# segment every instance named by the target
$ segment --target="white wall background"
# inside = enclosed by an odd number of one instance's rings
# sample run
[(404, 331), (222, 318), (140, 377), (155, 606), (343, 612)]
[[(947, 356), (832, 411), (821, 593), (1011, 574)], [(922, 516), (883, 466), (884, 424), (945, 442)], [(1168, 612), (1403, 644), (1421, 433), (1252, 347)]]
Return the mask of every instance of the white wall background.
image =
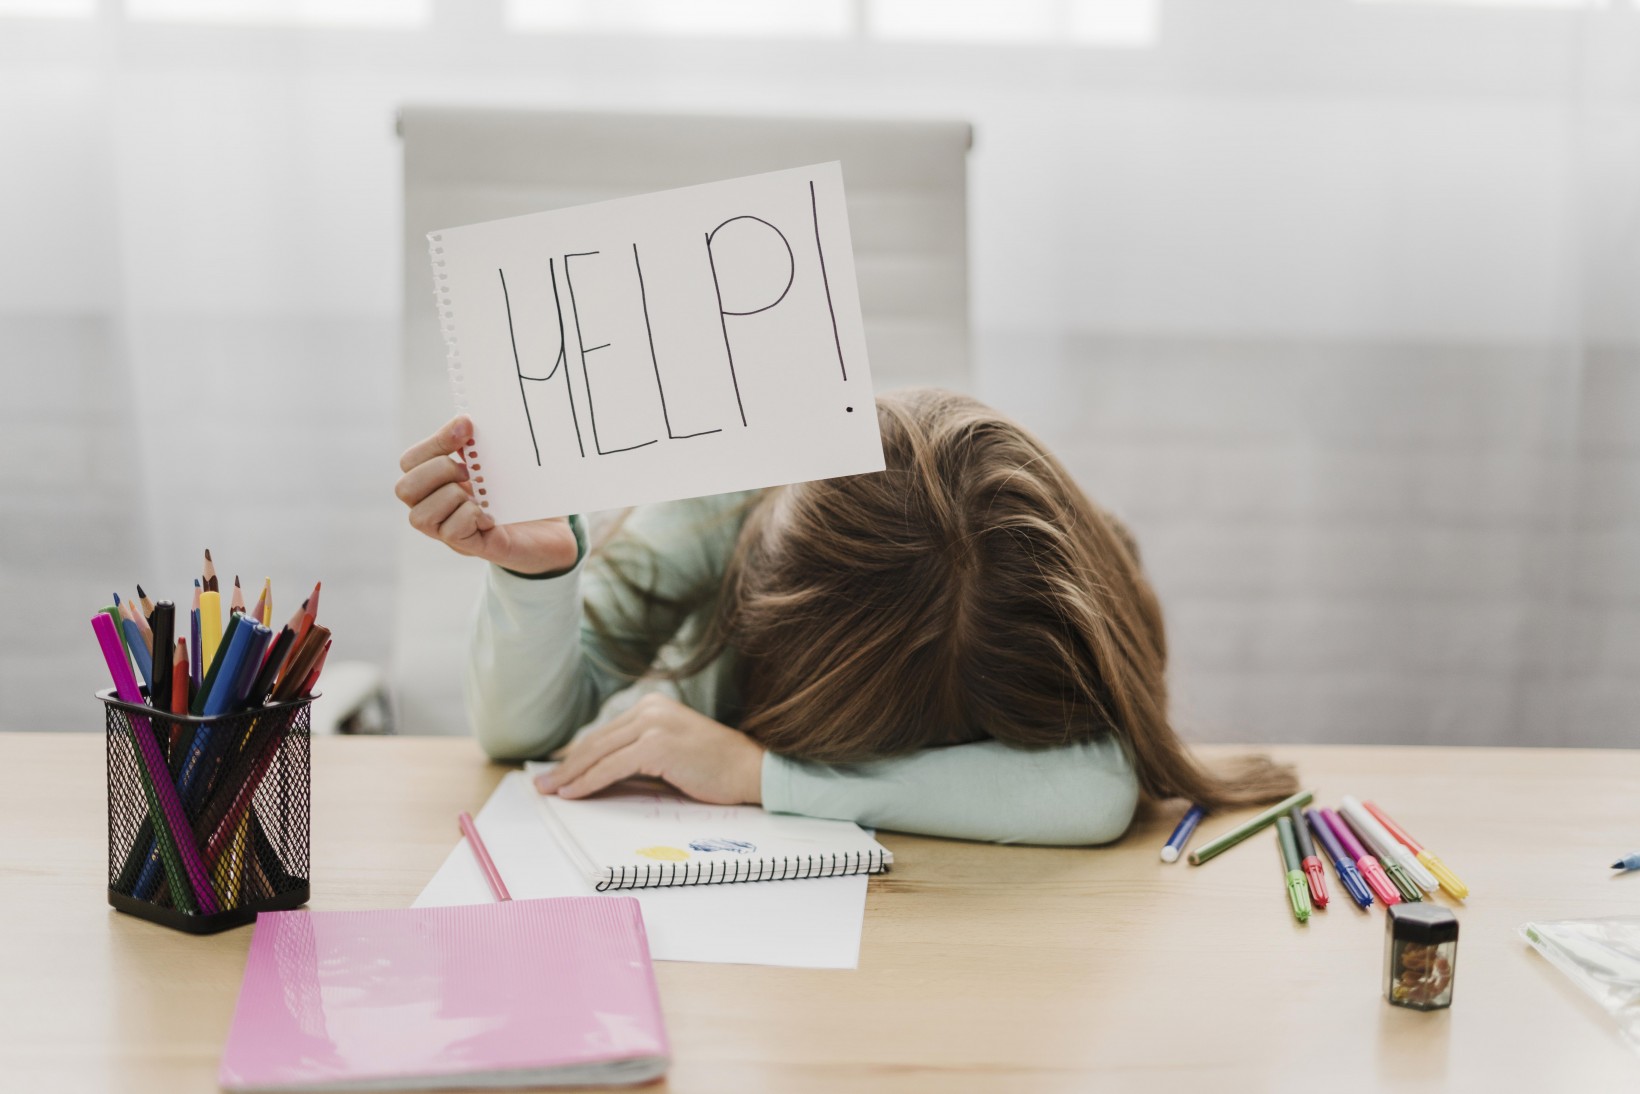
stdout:
[[(793, 6), (796, 31), (731, 34), (744, 4), (714, 34), (653, 33), (665, 5), (363, 0), (341, 5), (249, 5), (203, 0), (96, 0), (76, 18), (21, 17), (51, 0), (0, 0), (0, 431), (0, 593), (14, 624), (0, 630), (0, 729), (95, 729), (102, 673), (85, 618), (135, 582), (184, 600), (204, 545), (250, 585), (271, 574), (280, 616), (321, 576), (340, 658), (389, 658), (392, 558), (406, 527), (389, 487), (396, 476), (400, 178), (392, 115), (401, 101), (645, 110), (967, 118), (977, 127), (971, 166), (972, 303), (980, 393), (1040, 431), (1094, 495), (1134, 524), (1172, 621), (1179, 720), (1199, 739), (1608, 744), (1635, 742), (1640, 676), (1640, 10), (1625, 3), (1387, 3), (1356, 0), (1056, 0), (930, 7), (921, 0), (821, 0)], [(179, 475), (196, 483), (197, 503), (177, 510), (146, 484)], [(521, 25), (597, 19), (606, 30), (526, 30)]]

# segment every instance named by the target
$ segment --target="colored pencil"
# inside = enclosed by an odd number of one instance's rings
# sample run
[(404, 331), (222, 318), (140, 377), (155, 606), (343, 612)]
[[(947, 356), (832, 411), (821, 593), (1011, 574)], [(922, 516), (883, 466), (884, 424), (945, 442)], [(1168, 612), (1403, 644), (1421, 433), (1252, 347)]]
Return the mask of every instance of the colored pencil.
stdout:
[(271, 626), (271, 580), (265, 577), (262, 589), (250, 613), (253, 617), (267, 626)]
[(117, 605), (104, 606), (99, 612), (109, 617), (119, 644), (128, 664), (132, 664), (130, 652), (127, 647), (123, 624), (124, 619)]
[[(176, 646), (172, 672), (172, 689), (170, 695), (170, 712), (179, 715), (186, 714), (190, 704), (190, 680), (188, 672), (188, 656), (187, 639), (178, 637), (175, 642)], [(182, 732), (180, 724), (172, 723), (170, 733), (170, 745), (173, 752), (179, 752), (179, 742)]]
[(154, 650), (152, 629), (143, 612), (130, 600), (126, 599), (120, 604), (126, 615), (136, 626), (143, 639), (145, 647), (152, 656)]
[(224, 636), (217, 576), (209, 549), (205, 550), (205, 560), (200, 603), (201, 621), (201, 649), (200, 653), (202, 664), (210, 665)]
[(305, 683), (325, 644), (331, 638), (331, 632), (322, 625), (315, 624), (310, 627), (298, 646), (288, 658), (285, 667), (273, 689), (272, 698), (273, 702), (285, 702), (298, 698)]
[(128, 602), (120, 605), (118, 612), (122, 616), (121, 627), (126, 640), (126, 649), (141, 676), (143, 684), (151, 686), (153, 671), (152, 658), (135, 619), (135, 613)]
[(239, 617), (231, 616), (229, 620), (227, 630), (206, 670), (199, 690), (193, 697), (189, 713), (195, 716), (204, 716), (207, 701), (216, 690), (222, 667), (229, 647), (238, 629)]
[(332, 644), (331, 639), (326, 639), (314, 664), (307, 676), (299, 693), (299, 697), (312, 697), (315, 693), (315, 689)]
[(500, 874), (483, 841), (470, 814), (463, 810), (458, 816), (459, 826), (497, 901), (510, 901), (511, 897)]
[(144, 615), (148, 617), (150, 625), (152, 627), (152, 616), (156, 607), (155, 603), (150, 600), (140, 583), (136, 587), (140, 604)]
[(246, 606), (239, 576), (235, 574), (230, 602), (230, 613), (246, 614)]
[[(288, 658), (293, 659), (302, 648), (304, 640), (316, 621), (316, 602), (320, 587), (316, 584), (314, 592), (304, 601), (298, 617), (293, 617), (295, 638)], [(289, 662), (281, 668), (278, 680), (281, 685), (290, 669)], [(298, 676), (296, 683), (303, 683), (303, 677)]]
[(191, 652), (190, 671), (191, 691), (197, 691), (202, 682), (203, 666), (201, 635), (201, 614), (200, 609), (202, 593), (199, 582), (196, 578), (190, 614), (190, 648)]

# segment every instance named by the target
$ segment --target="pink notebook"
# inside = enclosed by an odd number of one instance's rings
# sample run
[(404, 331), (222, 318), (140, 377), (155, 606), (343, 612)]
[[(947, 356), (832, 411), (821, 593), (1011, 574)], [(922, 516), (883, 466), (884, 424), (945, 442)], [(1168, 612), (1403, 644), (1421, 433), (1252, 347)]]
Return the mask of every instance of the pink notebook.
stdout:
[(257, 918), (242, 986), (219, 1073), (219, 1084), (231, 1091), (378, 1091), (452, 1088), (641, 1083), (664, 1075), (669, 1053), (639, 903), (631, 898), (585, 897), (511, 901), (468, 906), (356, 912), (265, 912)]

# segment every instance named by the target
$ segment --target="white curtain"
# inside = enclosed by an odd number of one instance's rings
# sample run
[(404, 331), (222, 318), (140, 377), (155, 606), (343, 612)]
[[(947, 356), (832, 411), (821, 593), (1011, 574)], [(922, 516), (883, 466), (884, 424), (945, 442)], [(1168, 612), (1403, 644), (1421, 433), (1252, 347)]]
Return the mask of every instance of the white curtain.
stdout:
[(971, 120), (972, 308), (980, 392), (1042, 433), (1096, 498), (1125, 515), (1137, 533), (1171, 619), (1179, 722), (1202, 739), (1619, 745), (1634, 742), (1640, 687), (1640, 15), (1632, 5), (1386, 3), (1357, 0), (1172, 0), (1147, 6), (1106, 43), (1086, 32), (1087, 2), (1028, 4), (1031, 25), (941, 42), (926, 8), (864, 0), (788, 33), (693, 36), (632, 30), (520, 32), (500, 2), (411, 4), (397, 26), (272, 26), (150, 19), (155, 4), (101, 2), (76, 19), (17, 18), (0, 2), (0, 343), (5, 349), (0, 591), (19, 624), (0, 631), (0, 728), (95, 729), (99, 666), (84, 620), (117, 589), (186, 598), (204, 546), (249, 585), (271, 575), (281, 616), (321, 577), (339, 658), (387, 661), (396, 537), (409, 534), (395, 503), (400, 180), (392, 117), (403, 101), (600, 109), (947, 117)]

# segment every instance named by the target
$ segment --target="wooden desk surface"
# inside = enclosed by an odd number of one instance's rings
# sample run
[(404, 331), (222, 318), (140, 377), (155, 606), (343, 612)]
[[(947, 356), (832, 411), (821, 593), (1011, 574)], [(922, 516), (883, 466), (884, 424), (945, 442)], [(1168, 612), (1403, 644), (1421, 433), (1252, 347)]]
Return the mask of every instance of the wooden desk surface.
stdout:
[[(944, 1090), (1372, 1090), (1598, 1091), (1640, 1089), (1640, 1059), (1623, 1045), (1612, 1021), (1515, 935), (1522, 921), (1640, 912), (1640, 875), (1612, 878), (1606, 864), (1640, 844), (1640, 752), (1298, 747), (1277, 749), (1328, 804), (1347, 792), (1379, 801), (1454, 867), (1474, 891), (1463, 910), (1455, 1003), (1450, 1012), (1414, 1013), (1382, 1003), (1383, 912), (1359, 913), (1340, 895), (1305, 927), (1290, 918), (1273, 835), (1262, 835), (1202, 867), (1160, 864), (1157, 855), (1178, 810), (1146, 816), (1118, 847), (1087, 850), (997, 847), (886, 834), (897, 867), (872, 881), (858, 972), (660, 963), (657, 970), (676, 1058), (667, 1089), (679, 1091)], [(251, 930), (190, 938), (107, 908), (102, 738), (98, 735), (0, 735), (0, 1087), (24, 1091), (212, 1091)], [(456, 842), (455, 812), (479, 807), (502, 774), (463, 739), (320, 739), (314, 743), (314, 909), (407, 906)], [(1211, 817), (1197, 841), (1227, 825)]]

